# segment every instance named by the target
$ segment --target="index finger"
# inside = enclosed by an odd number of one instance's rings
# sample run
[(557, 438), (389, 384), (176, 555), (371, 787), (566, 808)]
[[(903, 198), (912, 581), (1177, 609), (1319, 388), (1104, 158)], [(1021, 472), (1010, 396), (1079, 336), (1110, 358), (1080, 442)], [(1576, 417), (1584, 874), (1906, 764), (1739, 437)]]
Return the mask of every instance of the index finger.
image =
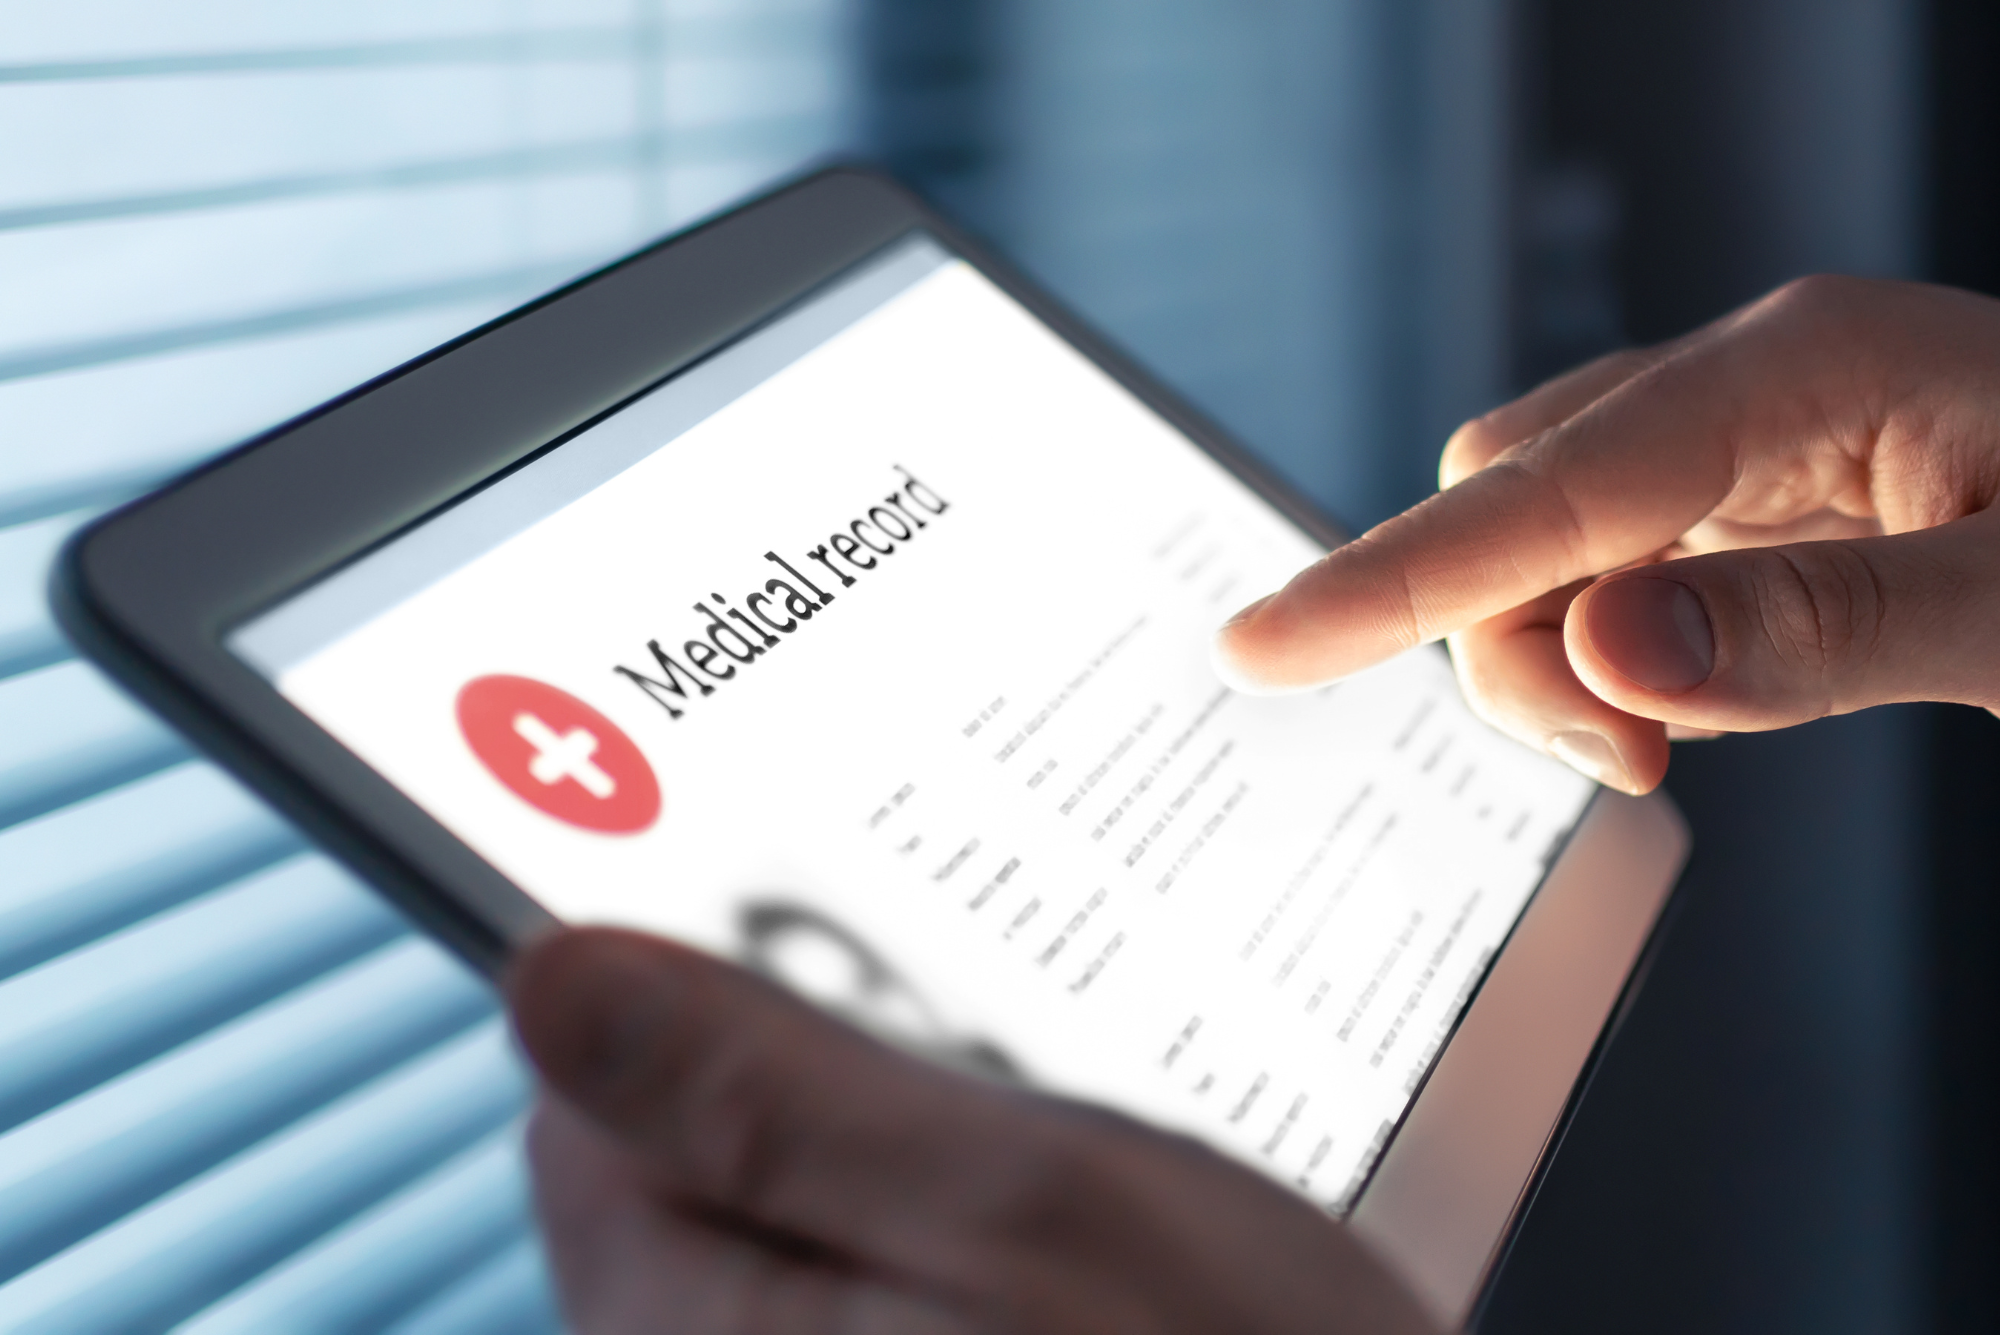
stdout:
[(1828, 423), (1837, 418), (1814, 383), (1813, 321), (1787, 321), (1785, 307), (1799, 298), (1780, 294), (1706, 338), (1639, 372), (1567, 421), (1505, 452), (1483, 469), (1330, 553), (1224, 627), (1217, 641), (1218, 668), (1244, 690), (1286, 690), (1337, 679), (1574, 582), (1643, 559), (1674, 541), (1728, 497), (1750, 458), (1811, 440), (1849, 449), (1853, 442), (1828, 436)]

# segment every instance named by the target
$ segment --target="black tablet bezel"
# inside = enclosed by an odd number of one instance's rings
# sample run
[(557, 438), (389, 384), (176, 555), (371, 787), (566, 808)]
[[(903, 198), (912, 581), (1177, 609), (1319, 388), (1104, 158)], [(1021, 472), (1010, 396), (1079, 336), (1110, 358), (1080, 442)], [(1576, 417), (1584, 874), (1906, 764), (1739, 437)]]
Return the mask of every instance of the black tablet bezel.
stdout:
[(497, 978), (513, 947), (555, 921), (536, 902), (281, 695), (223, 644), (233, 628), (542, 453), (772, 319), (869, 256), (918, 229), (929, 233), (1028, 308), (1314, 538), (1329, 546), (1342, 538), (1336, 526), (1198, 412), (993, 254), (884, 175), (843, 165), (817, 172), (588, 275), (257, 437), (157, 492), (99, 519), (73, 536), (56, 565), (51, 590), (59, 623), (88, 655), (486, 975)]

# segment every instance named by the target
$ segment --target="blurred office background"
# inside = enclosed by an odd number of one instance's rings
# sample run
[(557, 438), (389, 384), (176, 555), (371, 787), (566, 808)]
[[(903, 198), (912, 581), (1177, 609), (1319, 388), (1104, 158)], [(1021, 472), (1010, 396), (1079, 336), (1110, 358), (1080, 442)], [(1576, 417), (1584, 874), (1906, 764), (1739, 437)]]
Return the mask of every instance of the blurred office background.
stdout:
[[(1363, 526), (1426, 493), (1441, 439), (1458, 420), (1587, 355), (1677, 333), (1803, 271), (1925, 275), (2000, 291), (2000, 21), (1967, 0), (356, 0), (337, 6), (83, 0), (16, 5), (0, 28), (0, 1328), (486, 1331), (555, 1329), (517, 1157), (525, 1083), (487, 996), (468, 976), (70, 655), (48, 620), (39, 585), (53, 546), (88, 514), (620, 253), (833, 152), (875, 157), (982, 233), (1343, 518)], [(1923, 707), (1682, 749), (1670, 783), (1696, 825), (1696, 859), (1648, 980), (1574, 1120), (1485, 1314), (1487, 1331), (1969, 1331), (1995, 1328), (1996, 948), (2000, 723), (1971, 711)]]

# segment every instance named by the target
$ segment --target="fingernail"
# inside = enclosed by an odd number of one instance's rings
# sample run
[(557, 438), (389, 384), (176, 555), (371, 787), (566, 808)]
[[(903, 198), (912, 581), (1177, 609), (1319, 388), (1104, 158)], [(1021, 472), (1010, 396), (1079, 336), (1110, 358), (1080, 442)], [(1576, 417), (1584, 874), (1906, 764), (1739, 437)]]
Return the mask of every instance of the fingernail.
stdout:
[(1261, 681), (1239, 653), (1232, 632), (1275, 597), (1275, 592), (1253, 601), (1234, 614), (1217, 630), (1210, 643), (1210, 661), (1212, 670), (1223, 683), (1241, 694), (1266, 694), (1272, 689)]
[(1580, 730), (1557, 734), (1549, 743), (1550, 752), (1574, 769), (1608, 786), (1630, 792), (1633, 786), (1629, 774), (1610, 742), (1599, 734)]
[(1585, 622), (1592, 644), (1614, 670), (1642, 688), (1664, 694), (1680, 694), (1708, 680), (1714, 665), (1714, 635), (1708, 616), (1695, 591), (1679, 581), (1664, 577), (1630, 576), (1606, 582), (1589, 595)]
[(1212, 641), (1210, 647), (1210, 666), (1214, 674), (1225, 686), (1241, 694), (1258, 695), (1275, 693), (1271, 688), (1246, 669), (1228, 642), (1226, 625)]
[(1241, 608), (1224, 623), (1223, 629), (1226, 630), (1247, 620), (1277, 596), (1275, 592), (1257, 599)]

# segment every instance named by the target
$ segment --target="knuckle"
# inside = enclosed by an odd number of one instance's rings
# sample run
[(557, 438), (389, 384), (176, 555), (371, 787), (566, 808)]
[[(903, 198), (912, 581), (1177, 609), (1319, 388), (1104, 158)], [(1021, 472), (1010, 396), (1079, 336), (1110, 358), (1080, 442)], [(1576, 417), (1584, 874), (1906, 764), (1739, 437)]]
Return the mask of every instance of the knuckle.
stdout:
[(1447, 450), (1469, 459), (1479, 459), (1506, 447), (1510, 442), (1501, 427), (1504, 409), (1495, 409), (1479, 416), (1466, 420), (1452, 434), (1447, 443)]
[(1771, 298), (1774, 304), (1790, 308), (1811, 308), (1823, 304), (1836, 295), (1841, 281), (1836, 275), (1817, 273), (1788, 280), (1775, 290)]
[(1759, 619), (1767, 646), (1789, 667), (1816, 678), (1829, 688), (1847, 667), (1874, 654), (1884, 630), (1885, 596), (1873, 566), (1845, 544), (1830, 541), (1769, 549), (1760, 560), (1755, 585)]
[(1439, 460), (1439, 481), (1441, 487), (1448, 488), (1484, 467), (1495, 457), (1516, 443), (1500, 424), (1500, 410), (1467, 421), (1455, 430), (1446, 443)]
[(1865, 280), (1839, 274), (1818, 273), (1793, 279), (1773, 291), (1760, 305), (1775, 313), (1796, 318), (1809, 325), (1850, 309), (1859, 293), (1868, 286)]
[[(1517, 470), (1526, 494), (1521, 499), (1520, 513), (1530, 517), (1546, 538), (1552, 539), (1558, 555), (1557, 564), (1565, 581), (1596, 569), (1589, 557), (1589, 535), (1578, 507), (1551, 461), (1523, 456), (1506, 462)], [(1521, 574), (1532, 582), (1542, 581), (1553, 572), (1521, 570)], [(1509, 559), (1515, 559), (1515, 549), (1509, 548)]]
[(1478, 670), (1461, 669), (1458, 675), (1462, 693), (1469, 708), (1476, 718), (1490, 726), (1500, 727), (1500, 704), (1494, 692), (1492, 679), (1489, 673)]
[(1606, 380), (1620, 384), (1652, 368), (1659, 360), (1659, 354), (1645, 349), (1627, 348), (1612, 352), (1599, 359), (1596, 365), (1604, 370)]
[(1501, 674), (1491, 656), (1466, 643), (1458, 642), (1452, 645), (1452, 658), (1462, 695), (1475, 716), (1490, 726), (1506, 730), (1512, 720), (1507, 717), (1506, 695), (1501, 686)]
[(682, 1153), (690, 1188), (709, 1199), (746, 1207), (763, 1196), (784, 1158), (783, 1135), (770, 1124), (767, 1101), (758, 1095), (757, 1080), (738, 1077), (724, 1082), (688, 1111)]
[(1017, 1127), (1020, 1133), (1010, 1138), (1005, 1171), (998, 1176), (999, 1186), (988, 1213), (989, 1226), (1002, 1237), (1045, 1237), (1066, 1235), (1078, 1224), (1078, 1213), (1085, 1205), (1110, 1206), (1121, 1196), (1116, 1180), (1117, 1144), (1136, 1127), (1115, 1114), (1081, 1105), (1058, 1104)]
[(1515, 631), (1497, 638), (1478, 631), (1452, 638), (1452, 658), (1461, 693), (1474, 716), (1500, 733), (1536, 749), (1544, 749), (1554, 734), (1576, 725), (1579, 707), (1588, 708), (1587, 693), (1575, 678), (1559, 626)]
[(1031, 1229), (1072, 1194), (1078, 1183), (1091, 1175), (1093, 1157), (1088, 1146), (1096, 1138), (1079, 1116), (1059, 1116), (1040, 1120), (1032, 1132), (1017, 1142), (997, 1214), (1002, 1219)]
[(786, 1175), (797, 1153), (801, 1124), (790, 1113), (793, 1101), (788, 1095), (795, 1082), (790, 1066), (801, 1058), (796, 1045), (765, 1023), (711, 1045), (690, 1059), (679, 1073), (679, 1124), (670, 1129), (686, 1187), (703, 1197), (747, 1209), (762, 1201)]
[(1475, 718), (1502, 735), (1538, 750), (1548, 745), (1549, 729), (1539, 726), (1534, 714), (1518, 702), (1484, 694), (1476, 698), (1468, 695), (1468, 705)]

